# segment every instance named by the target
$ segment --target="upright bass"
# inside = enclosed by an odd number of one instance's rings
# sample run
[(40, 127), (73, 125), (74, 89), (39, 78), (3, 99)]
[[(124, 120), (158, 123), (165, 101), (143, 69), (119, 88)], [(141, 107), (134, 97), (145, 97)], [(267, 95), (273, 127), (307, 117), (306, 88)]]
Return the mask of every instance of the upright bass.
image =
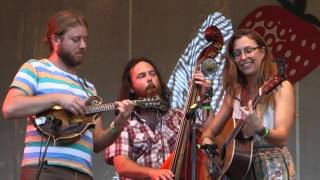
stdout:
[[(207, 156), (201, 151), (196, 151), (196, 166), (194, 167), (191, 166), (191, 149), (195, 148), (193, 143), (193, 148), (191, 141), (191, 127), (192, 123), (195, 123), (195, 116), (190, 116), (190, 112), (194, 110), (194, 105), (197, 104), (197, 98), (199, 94), (200, 90), (196, 84), (192, 80), (189, 85), (188, 93), (186, 99), (183, 110), (183, 115), (181, 124), (180, 128), (175, 145), (175, 147), (173, 151), (168, 158), (164, 163), (162, 167), (164, 169), (170, 169), (174, 173), (175, 179), (197, 179), (202, 180), (211, 179), (210, 175), (208, 172), (208, 166), (210, 166), (210, 162)], [(224, 43), (222, 34), (219, 29), (215, 26), (209, 26), (205, 31), (205, 37), (208, 42), (211, 42), (200, 54), (197, 60), (194, 71), (199, 71), (202, 63), (207, 60), (215, 58), (222, 48)], [(196, 176), (192, 175), (193, 171)], [(201, 137), (200, 136), (199, 132), (197, 136)], [(195, 137), (193, 138), (200, 139)]]

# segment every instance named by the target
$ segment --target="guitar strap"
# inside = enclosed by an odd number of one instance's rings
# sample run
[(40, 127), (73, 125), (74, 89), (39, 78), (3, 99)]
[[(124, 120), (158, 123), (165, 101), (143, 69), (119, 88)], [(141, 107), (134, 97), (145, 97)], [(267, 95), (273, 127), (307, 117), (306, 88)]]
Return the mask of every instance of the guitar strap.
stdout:
[(77, 76), (79, 84), (80, 84), (82, 88), (85, 92), (87, 96), (87, 97), (91, 97), (90, 96), (86, 88), (85, 87), (86, 85), (87, 89), (89, 87), (87, 83), (86, 82), (85, 78)]

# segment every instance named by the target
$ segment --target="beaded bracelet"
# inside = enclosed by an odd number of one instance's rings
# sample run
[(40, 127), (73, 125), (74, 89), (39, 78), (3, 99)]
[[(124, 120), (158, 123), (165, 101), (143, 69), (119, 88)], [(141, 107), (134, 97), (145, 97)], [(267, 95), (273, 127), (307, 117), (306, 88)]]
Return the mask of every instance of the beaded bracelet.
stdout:
[(270, 133), (270, 132), (269, 128), (265, 127), (263, 131), (263, 134), (261, 136), (262, 138), (266, 138)]

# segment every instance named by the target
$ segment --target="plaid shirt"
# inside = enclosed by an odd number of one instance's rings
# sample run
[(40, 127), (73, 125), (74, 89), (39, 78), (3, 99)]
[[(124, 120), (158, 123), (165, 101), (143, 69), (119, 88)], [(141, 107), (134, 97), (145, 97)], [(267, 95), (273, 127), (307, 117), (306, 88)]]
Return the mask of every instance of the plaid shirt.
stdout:
[[(105, 158), (108, 164), (112, 164), (113, 157), (120, 155), (124, 155), (130, 158), (130, 159), (143, 166), (156, 168), (160, 168), (169, 155), (169, 153), (173, 151), (177, 134), (178, 134), (182, 115), (183, 115), (181, 111), (177, 110), (168, 110), (168, 112), (160, 117), (159, 123), (155, 126), (155, 130), (153, 132), (151, 129), (146, 123), (134, 116), (130, 119), (128, 124), (121, 133), (118, 139), (110, 146), (106, 149), (105, 154)], [(121, 177), (122, 180), (127, 178)]]

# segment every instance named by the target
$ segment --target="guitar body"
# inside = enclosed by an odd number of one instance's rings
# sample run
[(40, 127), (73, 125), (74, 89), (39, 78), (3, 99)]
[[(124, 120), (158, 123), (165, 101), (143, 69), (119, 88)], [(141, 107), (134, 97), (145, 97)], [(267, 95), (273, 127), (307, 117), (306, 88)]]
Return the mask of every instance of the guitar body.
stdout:
[[(34, 121), (34, 124), (39, 131), (52, 138), (53, 138), (54, 143), (62, 144), (66, 144), (74, 142), (80, 139), (81, 135), (84, 134), (87, 129), (95, 127), (95, 120), (98, 116), (98, 114), (87, 114), (83, 116), (76, 116), (59, 106), (55, 106), (48, 110), (37, 115), (37, 117)], [(101, 104), (101, 98), (97, 96), (92, 96), (86, 101), (86, 105), (89, 106)]]
[(215, 144), (218, 146), (217, 151), (218, 153), (214, 156), (215, 163), (213, 163), (214, 179), (223, 179), (223, 175), (227, 176), (231, 179), (241, 179), (245, 178), (250, 168), (252, 158), (253, 144), (252, 138), (248, 139), (241, 138), (241, 132), (235, 138), (230, 141), (230, 143), (226, 143), (226, 141), (230, 136), (236, 126), (237, 121), (231, 118), (230, 117), (222, 130), (214, 139)]

